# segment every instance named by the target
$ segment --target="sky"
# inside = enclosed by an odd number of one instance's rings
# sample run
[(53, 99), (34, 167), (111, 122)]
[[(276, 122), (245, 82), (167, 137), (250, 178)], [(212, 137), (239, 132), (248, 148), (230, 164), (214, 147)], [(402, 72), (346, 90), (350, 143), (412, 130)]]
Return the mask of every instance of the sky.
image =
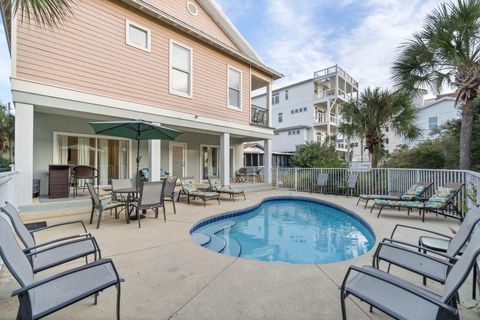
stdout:
[[(312, 77), (315, 71), (337, 64), (358, 81), (361, 89), (370, 86), (390, 87), (392, 85), (390, 68), (398, 52), (398, 47), (410, 37), (412, 33), (421, 29), (424, 17), (441, 2), (436, 0), (261, 0), (214, 0), (217, 4), (266, 63), (286, 76), (282, 79), (276, 82), (274, 88)], [(0, 101), (7, 102), (11, 101), (10, 84), (10, 58), (2, 24), (0, 26)]]

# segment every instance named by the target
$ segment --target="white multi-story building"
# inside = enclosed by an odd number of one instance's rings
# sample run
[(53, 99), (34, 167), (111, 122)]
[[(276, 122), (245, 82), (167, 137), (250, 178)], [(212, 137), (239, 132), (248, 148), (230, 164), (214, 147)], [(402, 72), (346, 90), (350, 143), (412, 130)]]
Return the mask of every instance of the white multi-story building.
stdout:
[[(336, 65), (316, 72), (312, 78), (277, 89), (272, 92), (272, 125), (275, 129), (272, 144), (273, 153), (292, 153), (296, 151), (296, 146), (311, 141), (323, 142), (328, 136), (335, 136), (337, 140), (337, 150), (341, 152), (347, 152), (347, 145), (342, 136), (338, 134), (338, 127), (340, 120), (341, 103), (358, 98), (358, 82)], [(264, 94), (252, 97), (252, 104), (262, 108), (266, 102)]]

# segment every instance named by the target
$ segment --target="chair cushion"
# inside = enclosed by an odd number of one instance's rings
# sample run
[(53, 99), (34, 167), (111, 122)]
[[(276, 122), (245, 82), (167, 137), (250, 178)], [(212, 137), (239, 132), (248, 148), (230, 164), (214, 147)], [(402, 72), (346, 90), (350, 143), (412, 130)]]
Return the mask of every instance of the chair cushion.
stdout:
[(204, 198), (217, 197), (218, 195), (218, 193), (216, 192), (207, 192), (199, 191), (196, 191), (188, 193), (192, 196)]
[(434, 202), (447, 202), (452, 195), (455, 191), (455, 189), (442, 187), (439, 187), (435, 193), (429, 200), (429, 201)]
[(57, 279), (35, 288), (29, 291), (31, 298), (33, 318), (39, 318), (51, 312), (59, 309), (59, 305), (71, 303), (81, 297), (87, 297), (91, 295), (93, 291), (97, 291), (98, 289), (105, 288), (117, 283), (117, 278), (115, 272), (111, 263), (106, 263), (77, 272), (68, 275)]
[(418, 201), (404, 201), (392, 200), (388, 200), (376, 199), (374, 203), (378, 205), (389, 206), (397, 206), (409, 208), (423, 208), (424, 206), (424, 202)]
[(35, 272), (37, 272), (47, 268), (53, 266), (85, 256), (91, 254), (93, 254), (96, 250), (92, 240), (88, 240), (80, 241), (79, 242), (67, 243), (59, 247), (46, 251), (40, 253), (32, 256), (33, 268)]
[(102, 203), (102, 209), (109, 209), (114, 208), (119, 206), (123, 206), (124, 204), (123, 202), (114, 200), (112, 200), (105, 203)]
[(242, 190), (237, 188), (233, 189), (231, 189), (227, 187), (224, 187), (220, 188), (216, 188), (215, 190), (219, 192), (225, 193), (229, 193), (234, 194), (241, 193), (244, 191)]
[(400, 200), (400, 198), (399, 196), (387, 195), (360, 195), (360, 198), (366, 200), (382, 199), (383, 200)]
[(182, 182), (182, 186), (183, 190), (184, 190), (189, 193), (198, 191), (198, 190), (194, 185), (195, 181), (190, 179), (188, 180), (183, 180)]
[(420, 185), (413, 185), (403, 194), (406, 196), (419, 196), (425, 191), (425, 187)]

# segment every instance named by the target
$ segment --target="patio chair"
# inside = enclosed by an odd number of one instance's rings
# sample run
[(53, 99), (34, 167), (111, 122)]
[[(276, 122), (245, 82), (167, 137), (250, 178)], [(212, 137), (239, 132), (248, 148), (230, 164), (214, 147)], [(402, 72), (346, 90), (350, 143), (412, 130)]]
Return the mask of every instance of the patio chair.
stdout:
[[(72, 185), (74, 189), (73, 194), (74, 197), (78, 195), (78, 193), (79, 181), (84, 180), (83, 189), (84, 192), (85, 190), (86, 182), (89, 182), (94, 183), (98, 176), (99, 176), (98, 171), (99, 170), (94, 167), (83, 165), (78, 165), (80, 166), (76, 166), (71, 169), (72, 177)], [(97, 193), (99, 189), (99, 184), (97, 182)]]
[(316, 180), (316, 183), (312, 184), (312, 187), (310, 193), (315, 192), (315, 191), (318, 187), (325, 195), (325, 189), (329, 187), (329, 183), (328, 178), (329, 178), (328, 174), (319, 174)]
[[(62, 223), (31, 231), (27, 229), (21, 220), (17, 208), (7, 201), (4, 206), (0, 209), (10, 220), (17, 235), (25, 248), (23, 251), (27, 257), (31, 265), (33, 272), (35, 273), (84, 257), (88, 263), (88, 256), (94, 255), (94, 260), (101, 257), (101, 252), (96, 241), (86, 230), (82, 221), (77, 221)], [(84, 234), (73, 235), (52, 240), (37, 245), (34, 237), (34, 233), (45, 230), (74, 223), (81, 223), (85, 232)]]
[(135, 185), (132, 179), (113, 179), (111, 180), (112, 192), (112, 199), (118, 201), (122, 202), (126, 202), (127, 200), (123, 193), (117, 193), (116, 190), (133, 188), (136, 186)]
[(71, 269), (36, 280), (34, 276), (34, 272), (27, 258), (23, 253), (16, 240), (9, 224), (5, 219), (0, 218), (0, 255), (9, 271), (21, 287), (13, 291), (11, 295), (19, 298), (19, 308), (17, 314), (17, 319), (39, 319), (93, 295), (96, 305), (98, 293), (112, 286), (117, 286), (116, 317), (120, 318), (120, 279), (112, 260), (99, 260), (81, 267)]
[(132, 207), (136, 209), (136, 220), (138, 220), (139, 229), (141, 226), (141, 222), (140, 211), (145, 211), (151, 208), (155, 213), (155, 218), (158, 218), (158, 211), (161, 206), (163, 209), (164, 221), (166, 221), (166, 217), (165, 208), (163, 201), (162, 193), (166, 180), (162, 181), (158, 181), (146, 182), (141, 185), (140, 191), (140, 195), (138, 201), (134, 201), (130, 203)]
[(211, 189), (219, 194), (219, 196), (223, 194), (227, 194), (234, 201), (235, 201), (235, 197), (239, 196), (243, 196), (246, 201), (246, 197), (244, 191), (240, 189), (236, 188), (232, 189), (230, 185), (226, 186), (222, 185), (219, 177), (217, 176), (208, 176), (208, 181)]
[(165, 179), (165, 183), (162, 194), (163, 200), (162, 202), (165, 210), (165, 201), (172, 201), (173, 208), (174, 210), (174, 214), (176, 214), (175, 199), (175, 190), (178, 178), (176, 177), (167, 177), (169, 178)]
[(405, 208), (409, 211), (407, 213), (409, 216), (411, 209), (418, 209), (422, 217), (422, 222), (425, 222), (425, 213), (430, 212), (453, 218), (463, 221), (463, 216), (454, 202), (454, 200), (465, 184), (453, 183), (448, 183), (443, 187), (439, 187), (431, 198), (426, 201), (416, 200), (418, 201), (402, 201), (382, 200), (378, 199), (373, 203), (372, 211), (374, 206), (380, 207), (377, 217), (379, 217), (384, 207)]
[[(461, 255), (465, 245), (471, 234), (480, 221), (480, 209), (477, 207), (470, 211), (458, 230), (453, 237), (430, 230), (417, 227), (399, 224), (396, 225), (393, 230), (390, 239), (394, 240), (397, 230), (406, 229), (414, 230), (429, 234), (430, 235), (423, 235), (418, 238), (418, 250), (426, 254), (431, 251), (445, 253), (449, 256), (454, 257)], [(476, 287), (475, 282), (476, 280), (477, 268), (474, 268), (473, 273), (473, 279), (474, 283), (472, 289), (472, 298), (476, 300)], [(387, 247), (383, 249), (383, 253), (391, 249)], [(400, 263), (410, 263), (413, 261), (403, 261)], [(424, 268), (420, 268), (423, 273)], [(428, 251), (423, 249), (428, 249)]]
[(190, 200), (191, 196), (194, 200), (199, 197), (203, 202), (204, 208), (206, 205), (206, 201), (211, 200), (217, 200), (220, 205), (220, 196), (218, 192), (202, 191), (194, 186), (195, 182), (192, 177), (181, 177), (181, 189), (178, 195), (177, 202), (179, 201), (181, 193), (182, 194), (187, 196), (187, 203), (190, 204)]
[(347, 196), (348, 197), (353, 191), (356, 187), (358, 176), (356, 175), (349, 175), (346, 181), (345, 185), (338, 185), (335, 187), (336, 191), (336, 195), (339, 195), (340, 193)]
[(386, 261), (389, 265), (389, 270), (392, 264), (423, 276), (423, 283), (426, 284), (426, 277), (440, 283), (444, 283), (449, 268), (456, 262), (457, 258), (480, 219), (480, 212), (474, 212), (468, 214), (466, 219), (462, 224), (457, 234), (450, 240), (445, 254), (437, 250), (428, 249), (427, 247), (396, 240), (392, 238), (383, 240), (378, 246), (373, 259), (373, 265), (379, 268), (380, 261)]
[(391, 194), (385, 195), (372, 194), (368, 195), (364, 194), (361, 194), (357, 202), (357, 206), (360, 202), (364, 202), (365, 204), (364, 208), (366, 208), (370, 200), (374, 200), (378, 199), (381, 200), (414, 201), (419, 199), (424, 194), (429, 190), (433, 183), (429, 182), (418, 182), (413, 185), (406, 191), (400, 195), (395, 195)]
[(98, 214), (97, 229), (99, 229), (103, 214), (104, 210), (115, 210), (115, 218), (118, 219), (118, 207), (124, 207), (125, 205), (124, 203), (112, 199), (112, 196), (99, 196), (91, 182), (86, 182), (87, 188), (91, 196), (92, 206), (90, 219), (89, 223), (92, 224), (95, 210), (97, 210)]
[(448, 320), (459, 319), (459, 311), (457, 306), (458, 290), (468, 276), (476, 258), (480, 255), (480, 231), (473, 232), (471, 240), (464, 253), (448, 272), (442, 294), (439, 295), (395, 276), (369, 266), (358, 267), (350, 266), (342, 283), (340, 300), (343, 320), (347, 319), (345, 300), (350, 294), (358, 298), (362, 301), (396, 319)]

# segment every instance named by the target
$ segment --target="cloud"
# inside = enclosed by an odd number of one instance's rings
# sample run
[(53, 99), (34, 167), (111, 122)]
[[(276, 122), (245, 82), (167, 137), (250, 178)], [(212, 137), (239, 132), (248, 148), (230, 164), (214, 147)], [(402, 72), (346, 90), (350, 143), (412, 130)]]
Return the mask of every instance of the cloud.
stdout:
[(10, 86), (10, 77), (11, 71), (10, 56), (3, 25), (3, 22), (0, 16), (0, 102), (4, 103), (11, 102), (12, 100)]

